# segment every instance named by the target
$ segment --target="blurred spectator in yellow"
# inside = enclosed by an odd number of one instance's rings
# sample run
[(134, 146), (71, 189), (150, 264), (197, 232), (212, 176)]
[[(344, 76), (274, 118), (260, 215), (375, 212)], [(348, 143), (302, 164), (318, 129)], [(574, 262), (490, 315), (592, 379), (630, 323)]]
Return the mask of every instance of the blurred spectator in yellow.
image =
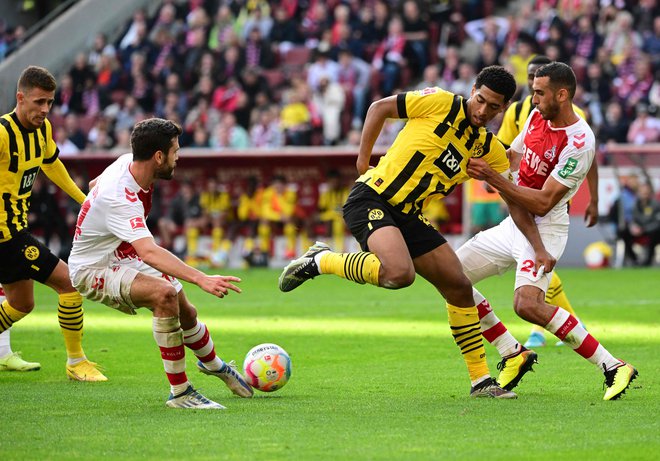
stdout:
[(210, 260), (213, 266), (222, 267), (226, 265), (228, 258), (228, 254), (231, 247), (231, 241), (226, 234), (233, 218), (231, 197), (225, 184), (220, 183), (215, 177), (209, 177), (204, 188), (200, 195), (199, 203), (201, 211), (200, 222), (200, 227), (204, 230), (210, 227), (212, 240)]
[(349, 190), (343, 180), (339, 171), (335, 170), (330, 170), (326, 176), (326, 182), (319, 186), (318, 211), (318, 219), (326, 228), (326, 235), (333, 239), (333, 248), (340, 252), (344, 252), (344, 239), (346, 232), (346, 227), (344, 222), (342, 208), (348, 196)]
[(286, 178), (281, 175), (276, 175), (272, 178), (271, 185), (265, 188), (263, 192), (261, 207), (260, 220), (258, 230), (260, 249), (263, 253), (268, 253), (271, 246), (271, 239), (273, 228), (277, 227), (281, 228), (286, 240), (285, 257), (290, 258), (294, 257), (296, 253), (296, 240), (297, 234), (296, 227), (293, 221), (297, 195), (295, 189), (287, 184)]
[(653, 197), (653, 190), (650, 184), (645, 183), (640, 185), (636, 202), (633, 211), (633, 217), (630, 229), (632, 236), (638, 239), (642, 238), (641, 242), (645, 248), (645, 255), (641, 265), (648, 266), (652, 266), (655, 259), (655, 248), (660, 242), (660, 203)]

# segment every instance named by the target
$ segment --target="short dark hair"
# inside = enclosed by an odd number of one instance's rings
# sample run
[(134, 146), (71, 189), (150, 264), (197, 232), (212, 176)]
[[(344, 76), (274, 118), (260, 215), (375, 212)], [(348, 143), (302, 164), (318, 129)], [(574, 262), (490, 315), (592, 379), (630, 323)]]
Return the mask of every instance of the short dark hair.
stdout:
[(171, 121), (159, 118), (150, 118), (139, 122), (135, 126), (132, 132), (130, 141), (133, 154), (134, 160), (139, 161), (145, 161), (151, 159), (156, 152), (161, 150), (166, 156), (173, 143), (172, 140), (182, 134), (182, 130), (180, 126)]
[(536, 70), (535, 77), (549, 77), (550, 85), (554, 91), (563, 88), (568, 90), (571, 99), (574, 97), (577, 84), (576, 77), (571, 67), (566, 64), (559, 62), (552, 62), (542, 66)]
[(511, 73), (501, 66), (494, 65), (486, 67), (480, 71), (476, 78), (475, 87), (478, 89), (485, 85), (486, 86), (493, 91), (504, 96), (505, 103), (511, 99), (516, 90), (516, 84), (515, 79)]
[(529, 61), (528, 66), (535, 65), (539, 66), (551, 63), (552, 61), (551, 59), (544, 55), (537, 55)]
[(19, 78), (17, 87), (19, 91), (26, 92), (34, 88), (39, 88), (46, 91), (55, 91), (57, 87), (56, 81), (52, 74), (45, 68), (37, 66), (30, 66), (24, 69)]

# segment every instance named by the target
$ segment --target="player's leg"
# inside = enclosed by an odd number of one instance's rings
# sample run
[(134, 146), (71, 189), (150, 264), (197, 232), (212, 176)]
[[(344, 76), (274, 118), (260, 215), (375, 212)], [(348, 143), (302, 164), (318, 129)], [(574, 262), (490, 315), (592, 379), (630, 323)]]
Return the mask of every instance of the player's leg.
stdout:
[[(0, 371), (34, 371), (39, 370), (41, 366), (40, 363), (34, 362), (26, 362), (21, 356), (20, 352), (14, 352), (11, 348), (11, 340), (10, 338), (11, 328), (0, 333)], [(4, 296), (0, 294), (0, 301), (4, 301)], [(2, 293), (2, 290), (0, 286), (0, 293)]]
[(461, 264), (451, 247), (446, 242), (436, 248), (415, 258), (414, 263), (417, 272), (436, 287), (445, 299), (449, 322), (453, 338), (460, 350), (467, 367), (471, 383), (471, 397), (516, 398), (515, 394), (500, 388), (491, 377), (486, 360), (486, 354), (483, 344), (479, 316), (472, 293), (472, 285), (463, 272)]
[[(554, 271), (546, 295), (545, 302), (551, 305), (555, 305), (563, 308), (572, 315), (578, 318), (563, 288), (563, 284), (556, 271)], [(530, 348), (537, 347), (545, 346), (544, 329), (538, 325), (534, 325), (529, 337), (524, 346)], [(564, 345), (561, 341), (556, 344), (559, 345)]]
[(20, 280), (10, 283), (5, 280), (3, 283), (3, 289), (5, 294), (5, 298), (0, 305), (0, 333), (6, 331), (14, 324), (29, 314), (34, 309), (33, 280)]
[(196, 308), (190, 303), (182, 289), (178, 292), (179, 314), (183, 335), (184, 345), (193, 351), (198, 360), (197, 367), (202, 373), (220, 378), (234, 394), (244, 398), (251, 398), (254, 392), (243, 376), (238, 371), (234, 361), (226, 362), (216, 355), (214, 343), (210, 333), (206, 325), (198, 320)]
[(84, 319), (82, 303), (83, 299), (79, 292), (72, 286), (67, 265), (59, 259), (57, 264), (46, 280), (41, 282), (58, 292), (58, 319), (65, 344), (67, 355), (66, 373), (70, 379), (81, 381), (107, 381), (107, 377), (102, 374), (95, 363), (88, 360), (83, 350), (82, 343)]
[[(459, 248), (456, 253), (463, 266), (464, 272), (473, 285), (486, 278), (504, 273), (515, 265), (512, 243), (517, 229), (509, 217), (498, 226), (479, 233)], [(502, 359), (498, 367), (500, 371), (497, 381), (504, 389), (511, 390), (519, 383), (525, 373), (531, 370), (533, 364), (536, 360), (537, 355), (532, 351), (525, 350), (496, 315), (490, 304), (482, 294), (475, 288), (473, 292), (474, 300), (478, 310), (481, 330), (484, 338), (496, 348)]]
[(149, 308), (153, 314), (153, 336), (160, 350), (162, 360), (171, 390), (167, 405), (174, 408), (210, 408), (223, 409), (224, 407), (207, 399), (196, 391), (188, 380), (186, 372), (185, 359), (184, 336), (179, 317), (179, 300), (176, 288), (166, 278), (156, 277), (142, 273), (137, 273), (131, 281), (125, 280), (121, 282), (125, 289), (130, 283), (129, 294), (131, 304), (137, 307), (143, 306)]
[(530, 284), (521, 284), (516, 290), (514, 297), (514, 307), (518, 315), (523, 319), (542, 326), (572, 348), (577, 353), (604, 372), (606, 381), (606, 391), (603, 400), (613, 400), (618, 398), (623, 394), (637, 374), (637, 370), (632, 366), (612, 356), (592, 335), (587, 332), (577, 319), (563, 308), (545, 303), (545, 293), (537, 287)]

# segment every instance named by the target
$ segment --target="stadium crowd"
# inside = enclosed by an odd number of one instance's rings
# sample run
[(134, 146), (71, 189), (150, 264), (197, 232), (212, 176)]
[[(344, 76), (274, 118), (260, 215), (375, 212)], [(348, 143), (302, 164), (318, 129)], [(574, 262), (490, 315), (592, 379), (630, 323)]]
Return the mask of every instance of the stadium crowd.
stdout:
[[(200, 0), (164, 1), (153, 18), (138, 9), (117, 39), (110, 42), (102, 33), (96, 36), (88, 52), (77, 55), (69, 71), (60, 77), (51, 119), (62, 155), (130, 151), (129, 134), (135, 123), (153, 115), (178, 122), (184, 128), (180, 146), (221, 149), (274, 148), (291, 145), (358, 145), (364, 117), (370, 101), (399, 91), (437, 86), (468, 97), (478, 71), (489, 64), (501, 64), (513, 72), (518, 84), (516, 99), (527, 95), (527, 64), (537, 53), (570, 64), (579, 80), (575, 103), (584, 109), (601, 147), (611, 142), (641, 144), (660, 141), (660, 9), (655, 0), (626, 1), (622, 0), (476, 1), (371, 0), (245, 1)], [(247, 236), (249, 254), (253, 245), (266, 251), (269, 228), (280, 227), (288, 242), (294, 241), (300, 228), (312, 239), (321, 216), (333, 207), (322, 206), (307, 213), (295, 206), (297, 190), (285, 186), (286, 178), (245, 179), (239, 186), (220, 183), (213, 178), (199, 178), (191, 184), (182, 184), (174, 202), (164, 208), (153, 225), (167, 246), (176, 232), (186, 234), (188, 255), (195, 256), (197, 236), (208, 229), (212, 236), (214, 254), (221, 254), (238, 231)], [(378, 144), (389, 145), (403, 124), (394, 121), (382, 131)], [(248, 205), (247, 189), (260, 205)], [(287, 254), (295, 251), (288, 243)], [(601, 164), (610, 161), (601, 155)], [(496, 131), (500, 119), (491, 128)]]

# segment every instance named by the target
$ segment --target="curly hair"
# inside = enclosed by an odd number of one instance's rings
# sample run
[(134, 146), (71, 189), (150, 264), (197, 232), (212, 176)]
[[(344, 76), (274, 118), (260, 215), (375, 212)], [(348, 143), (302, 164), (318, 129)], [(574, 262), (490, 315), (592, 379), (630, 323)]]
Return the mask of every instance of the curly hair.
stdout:
[(161, 151), (166, 155), (173, 144), (172, 140), (182, 134), (182, 130), (180, 126), (171, 121), (159, 118), (151, 118), (138, 122), (135, 126), (131, 135), (131, 147), (133, 152), (134, 160), (139, 161), (150, 160), (157, 151)]
[(504, 96), (504, 103), (508, 102), (514, 94), (516, 90), (516, 83), (513, 75), (502, 66), (493, 65), (486, 67), (480, 71), (476, 78), (475, 87), (478, 89), (484, 86), (495, 92)]

